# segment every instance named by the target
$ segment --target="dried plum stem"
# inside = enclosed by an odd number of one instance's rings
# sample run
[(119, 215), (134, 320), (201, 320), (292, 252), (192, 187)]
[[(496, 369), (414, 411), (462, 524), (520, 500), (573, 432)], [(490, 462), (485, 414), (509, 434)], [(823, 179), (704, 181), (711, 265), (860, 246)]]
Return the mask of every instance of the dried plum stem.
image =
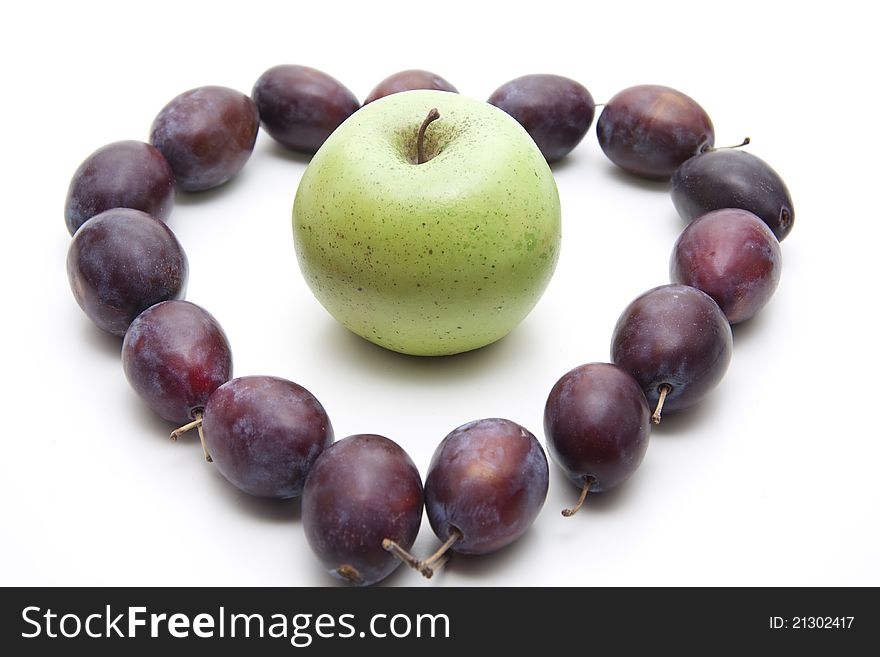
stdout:
[(425, 157), (424, 146), (424, 138), (426, 130), (429, 124), (440, 117), (439, 111), (435, 108), (432, 108), (420, 126), (417, 137), (417, 163), (422, 164), (427, 161)]
[(382, 542), (382, 547), (410, 567), (415, 569), (419, 569), (420, 561), (408, 551), (391, 539), (385, 538)]
[[(210, 463), (214, 461), (213, 460), (208, 451), (205, 440), (202, 421), (201, 420), (197, 426), (198, 433), (201, 444), (206, 462)], [(200, 412), (197, 416), (200, 421), (201, 419), (202, 416)]]
[(204, 455), (207, 462), (212, 462), (212, 459), (207, 449), (204, 436), (203, 427), (203, 414), (197, 411), (194, 415), (194, 420), (172, 431), (170, 437), (172, 441), (176, 441), (184, 434), (194, 429), (197, 429), (201, 445), (203, 449)]
[(194, 420), (177, 428), (171, 433), (170, 437), (172, 441), (176, 441), (184, 434), (191, 430), (201, 426), (202, 422), (202, 418), (201, 414), (197, 414)]
[(577, 502), (573, 508), (567, 508), (562, 510), (561, 513), (564, 517), (571, 517), (580, 510), (583, 505), (589, 491), (593, 483), (592, 479), (588, 478), (582, 488), (581, 493)]
[(658, 387), (659, 397), (658, 402), (654, 412), (651, 417), (651, 421), (655, 424), (659, 424), (661, 420), (661, 415), (665, 400), (669, 392), (671, 392), (672, 388), (669, 384), (662, 384)]
[(426, 559), (419, 562), (417, 568), (425, 578), (431, 578), (436, 571), (448, 560), (447, 552), (456, 542), (462, 538), (462, 534), (458, 529), (452, 528), (450, 535), (446, 541), (430, 556)]
[(702, 152), (710, 152), (720, 150), (731, 149), (735, 149), (740, 148), (747, 145), (751, 143), (750, 137), (745, 137), (743, 141), (739, 144), (719, 147), (709, 146), (703, 149)]

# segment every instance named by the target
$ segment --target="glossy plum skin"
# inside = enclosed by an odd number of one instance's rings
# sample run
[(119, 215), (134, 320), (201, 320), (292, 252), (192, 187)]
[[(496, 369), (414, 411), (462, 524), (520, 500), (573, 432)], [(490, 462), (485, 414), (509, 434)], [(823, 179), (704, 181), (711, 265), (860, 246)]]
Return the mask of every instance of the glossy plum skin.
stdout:
[(142, 211), (160, 220), (167, 220), (174, 205), (174, 177), (170, 166), (160, 151), (150, 144), (127, 139), (109, 144), (95, 151), (82, 162), (71, 179), (64, 210), (66, 224), (71, 236), (88, 219), (107, 210), (115, 208), (130, 208)]
[(609, 363), (590, 363), (571, 370), (558, 380), (549, 394), (544, 410), (544, 428), (551, 459), (561, 467), (572, 482), (581, 489), (589, 481), (591, 492), (604, 492), (626, 481), (640, 465), (647, 449), (650, 435), (650, 412), (646, 398), (638, 382), (621, 368)]
[(422, 89), (445, 91), (453, 93), (458, 93), (457, 89), (445, 79), (438, 75), (428, 71), (416, 69), (410, 69), (393, 74), (383, 80), (372, 90), (363, 103), (365, 105), (378, 99), (392, 94), (406, 91)]
[(720, 382), (729, 364), (732, 352), (732, 332), (726, 317), (712, 298), (696, 288), (671, 283), (649, 290), (630, 303), (619, 318), (612, 336), (611, 359), (639, 382), (651, 408), (655, 407), (659, 398), (661, 384), (671, 386), (663, 407), (664, 412), (682, 410), (698, 402)]
[(589, 91), (578, 82), (562, 76), (545, 74), (534, 74), (520, 77), (503, 84), (489, 98), (487, 102), (503, 110), (517, 120), (526, 130), (536, 143), (548, 162), (556, 161), (566, 155), (580, 143), (593, 121), (595, 110), (595, 103)]
[(304, 66), (292, 65), (280, 65), (269, 69), (260, 76), (252, 91), (252, 96), (259, 110), (259, 115), (265, 130), (277, 141), (291, 150), (307, 154), (314, 154), (329, 136), (343, 121), (360, 108), (360, 103), (351, 91), (336, 79), (318, 70)]
[(418, 534), (423, 510), (423, 488), (418, 470), (406, 452), (389, 438), (370, 434), (361, 434), (342, 439), (327, 448), (318, 458), (308, 474), (302, 494), (302, 525), (311, 548), (332, 575), (355, 585), (369, 585), (384, 579), (402, 563), (382, 547), (383, 539), (393, 540), (406, 550), (410, 549)]
[(612, 162), (632, 174), (649, 179), (668, 180), (682, 163), (714, 144), (714, 127), (706, 111), (690, 97), (674, 89), (656, 85), (640, 85), (620, 91), (606, 104), (597, 123), (597, 136), (602, 149)]
[(446, 436), (434, 453), (425, 482), (425, 505), (430, 525), (439, 538), (445, 542), (456, 529), (462, 536), (450, 549), (463, 554), (484, 554), (503, 548), (524, 534), (536, 518), (544, 503), (548, 489), (549, 469), (543, 449), (533, 434), (512, 421), (496, 418), (473, 421), (459, 427)]
[(186, 91), (173, 99), (162, 109), (152, 124), (150, 141), (164, 156), (172, 168), (178, 187), (186, 192), (202, 191), (216, 187), (226, 182), (241, 170), (252, 153), (259, 126), (259, 116), (256, 105), (249, 97), (235, 90), (217, 86), (205, 86)]
[(791, 197), (783, 179), (766, 162), (746, 151), (731, 149), (721, 149), (700, 154), (689, 159), (681, 165), (672, 178), (671, 196), (675, 207), (682, 219), (689, 221), (710, 211), (725, 208), (737, 208), (749, 211), (762, 219), (780, 242), (788, 235), (793, 226), (795, 216)]
[(205, 407), (211, 394), (232, 376), (232, 357), (229, 342), (222, 328), (212, 315), (197, 305), (186, 301), (174, 300), (160, 303), (147, 309), (134, 320), (125, 335), (122, 350), (122, 358), (125, 375), (135, 391), (158, 415), (171, 422), (181, 425), (188, 423)]
[(732, 325), (750, 319), (768, 302), (777, 287), (781, 272), (781, 251), (778, 241), (769, 228), (760, 218), (748, 211), (737, 209), (721, 209), (702, 215), (689, 224), (677, 240), (670, 261), (670, 277), (673, 282), (698, 288), (713, 298)]
[(102, 329), (118, 336), (123, 336), (131, 323), (142, 311), (159, 302), (181, 298), (185, 295), (188, 273), (188, 261), (181, 245), (170, 229), (162, 222), (139, 210), (117, 208), (100, 213), (85, 222), (72, 239), (67, 253), (67, 270), (69, 282), (76, 301), (93, 322)]
[(204, 409), (203, 424), (206, 445), (215, 465), (227, 480), (243, 491), (252, 495), (278, 499), (292, 498), (300, 495), (309, 470), (319, 455), (333, 442), (334, 433), (326, 412), (318, 400), (305, 388), (285, 379), (269, 376), (248, 376), (227, 381), (211, 394)]

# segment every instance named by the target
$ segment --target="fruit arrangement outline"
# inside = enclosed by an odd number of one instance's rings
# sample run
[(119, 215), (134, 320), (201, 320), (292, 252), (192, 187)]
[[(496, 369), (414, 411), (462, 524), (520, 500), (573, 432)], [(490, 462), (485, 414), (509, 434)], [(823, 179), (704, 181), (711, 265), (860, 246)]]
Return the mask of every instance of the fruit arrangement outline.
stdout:
[[(73, 175), (65, 204), (65, 223), (72, 237), (67, 258), (67, 274), (75, 300), (97, 327), (122, 338), (123, 371), (137, 394), (161, 417), (178, 425), (172, 439), (196, 430), (206, 456), (229, 482), (250, 495), (281, 499), (302, 496), (302, 524), (309, 544), (330, 574), (357, 586), (378, 583), (404, 562), (430, 578), (452, 553), (486, 554), (512, 543), (526, 532), (544, 506), (549, 483), (549, 463), (539, 439), (523, 426), (504, 418), (482, 418), (455, 428), (438, 445), (424, 480), (403, 447), (382, 435), (356, 434), (337, 441), (322, 403), (303, 387), (280, 377), (255, 375), (233, 378), (232, 349), (220, 323), (203, 308), (185, 299), (189, 260), (168, 225), (176, 190), (209, 190), (230, 181), (249, 160), (260, 126), (284, 147), (312, 156), (293, 202), (293, 234), (300, 269), (316, 297), (341, 324), (370, 341), (407, 354), (441, 355), (476, 349), (504, 337), (529, 313), (552, 278), (561, 242), (559, 197), (549, 164), (572, 152), (591, 127), (597, 106), (583, 84), (558, 75), (526, 75), (503, 84), (485, 102), (461, 96), (447, 80), (427, 71), (406, 70), (382, 80), (362, 104), (335, 78), (306, 66), (280, 65), (265, 71), (249, 95), (222, 86), (198, 87), (173, 98), (155, 117), (148, 144), (129, 140), (105, 145), (87, 157)], [(573, 516), (589, 496), (622, 485), (642, 463), (653, 424), (702, 400), (724, 376), (732, 355), (731, 325), (751, 318), (770, 300), (780, 280), (781, 242), (793, 228), (794, 208), (784, 181), (765, 161), (737, 148), (716, 148), (710, 115), (690, 97), (667, 86), (640, 85), (618, 92), (603, 107), (595, 129), (602, 151), (618, 166), (636, 177), (669, 181), (674, 207), (688, 224), (674, 245), (669, 267), (671, 282), (648, 290), (627, 305), (613, 330), (610, 362), (581, 364), (563, 375), (548, 393), (543, 413), (547, 451), (581, 494), (561, 515)], [(433, 196), (406, 233), (454, 231), (455, 253), (419, 248), (397, 227), (383, 233), (382, 203), (414, 204), (413, 188)], [(366, 259), (340, 267), (326, 252), (355, 216), (375, 220), (354, 240)], [(440, 543), (436, 552), (421, 559), (410, 553), (425, 513)], [(377, 188), (372, 173), (389, 161), (406, 183)], [(460, 145), (476, 140), (488, 144), (479, 157)], [(382, 133), (384, 149), (372, 149), (364, 134)], [(449, 187), (468, 187), (461, 202), (449, 202)], [(394, 271), (395, 263), (419, 258), (421, 268)], [(484, 244), (504, 245), (490, 260)], [(376, 290), (376, 281), (392, 281), (387, 293)], [(363, 326), (351, 320), (350, 309), (368, 320)]]

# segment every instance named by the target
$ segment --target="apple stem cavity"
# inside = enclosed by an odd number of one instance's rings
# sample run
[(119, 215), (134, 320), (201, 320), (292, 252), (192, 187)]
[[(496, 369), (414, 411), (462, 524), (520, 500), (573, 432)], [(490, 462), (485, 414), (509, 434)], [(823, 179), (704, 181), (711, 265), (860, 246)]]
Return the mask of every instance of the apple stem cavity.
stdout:
[(424, 138), (426, 130), (429, 124), (441, 117), (437, 108), (432, 108), (428, 113), (421, 125), (418, 132), (417, 139), (417, 164), (422, 164), (427, 161), (424, 150)]
[(578, 500), (576, 504), (573, 508), (566, 508), (561, 511), (562, 516), (566, 517), (570, 517), (576, 514), (581, 509), (593, 483), (593, 478), (588, 477), (583, 486)]
[(672, 389), (672, 386), (664, 383), (658, 387), (659, 397), (657, 405), (651, 417), (652, 424), (658, 425), (661, 420), (661, 415), (664, 403), (667, 396)]
[(198, 411), (194, 413), (194, 420), (172, 431), (170, 437), (172, 441), (176, 441), (184, 434), (194, 429), (197, 429), (206, 462), (214, 462), (208, 451), (204, 437), (203, 426), (203, 417), (202, 413)]

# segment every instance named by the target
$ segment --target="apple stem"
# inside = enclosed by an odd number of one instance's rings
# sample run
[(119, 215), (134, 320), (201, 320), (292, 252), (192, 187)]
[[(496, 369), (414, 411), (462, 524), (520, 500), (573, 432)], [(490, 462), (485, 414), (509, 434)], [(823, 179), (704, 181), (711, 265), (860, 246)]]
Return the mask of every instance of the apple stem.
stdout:
[(423, 576), (430, 579), (436, 571), (448, 560), (447, 552), (456, 542), (462, 538), (461, 532), (456, 528), (452, 528), (448, 539), (430, 556), (426, 559), (419, 562), (416, 567)]
[(750, 137), (745, 137), (741, 143), (734, 145), (718, 147), (710, 146), (705, 147), (701, 152), (710, 152), (719, 150), (730, 149), (737, 149), (747, 145), (751, 143)]
[(591, 486), (593, 483), (593, 479), (588, 477), (582, 488), (580, 496), (574, 508), (567, 508), (562, 510), (561, 513), (564, 517), (571, 517), (579, 511), (583, 505)]
[(435, 108), (432, 108), (420, 126), (417, 137), (417, 163), (421, 164), (427, 161), (425, 157), (424, 148), (424, 140), (425, 132), (429, 124), (440, 117), (439, 111)]
[(668, 394), (672, 390), (672, 386), (664, 383), (658, 387), (659, 397), (657, 405), (654, 412), (651, 417), (652, 422), (655, 424), (659, 424), (661, 420), (661, 415), (665, 400)]
[(206, 461), (210, 463), (213, 461), (207, 449), (204, 436), (203, 427), (203, 414), (198, 410), (194, 415), (194, 420), (176, 429), (171, 433), (170, 437), (172, 441), (176, 441), (184, 434), (193, 429), (197, 429), (200, 441)]

